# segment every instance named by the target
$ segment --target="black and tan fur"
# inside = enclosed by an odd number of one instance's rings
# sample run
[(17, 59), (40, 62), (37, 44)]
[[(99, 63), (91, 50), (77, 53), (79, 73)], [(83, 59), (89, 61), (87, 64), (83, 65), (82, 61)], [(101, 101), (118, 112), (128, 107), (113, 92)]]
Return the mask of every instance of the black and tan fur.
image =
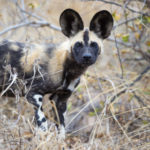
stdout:
[[(3, 95), (10, 96), (15, 96), (17, 93), (20, 96), (25, 96), (29, 102), (35, 106), (35, 117), (37, 125), (43, 130), (47, 130), (47, 122), (43, 112), (42, 105), (42, 99), (45, 94), (51, 93), (50, 100), (54, 100), (55, 102), (59, 117), (60, 123), (60, 132), (64, 132), (63, 129), (65, 125), (63, 115), (66, 110), (66, 106), (67, 100), (73, 92), (74, 88), (78, 85), (80, 80), (80, 76), (84, 73), (89, 66), (95, 63), (100, 53), (103, 48), (102, 40), (109, 36), (113, 25), (113, 20), (111, 14), (107, 11), (101, 11), (95, 14), (90, 23), (89, 28), (84, 28), (82, 20), (79, 14), (75, 11), (71, 9), (67, 9), (61, 14), (60, 19), (60, 24), (62, 31), (69, 39), (65, 42), (56, 47), (53, 45), (28, 45), (21, 43), (11, 42), (7, 41), (3, 41), (0, 46), (0, 90)], [(12, 82), (14, 75), (18, 75), (16, 79), (11, 86), (7, 90), (7, 88)], [(58, 119), (56, 116), (56, 122)]]

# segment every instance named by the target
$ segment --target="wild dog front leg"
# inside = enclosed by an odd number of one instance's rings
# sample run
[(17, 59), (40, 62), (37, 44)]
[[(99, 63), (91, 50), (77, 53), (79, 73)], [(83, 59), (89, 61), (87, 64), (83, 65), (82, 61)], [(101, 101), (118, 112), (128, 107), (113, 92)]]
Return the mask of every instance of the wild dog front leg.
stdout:
[(57, 109), (58, 117), (55, 111), (55, 119), (57, 123), (58, 121), (59, 125), (57, 125), (58, 129), (59, 129), (60, 135), (63, 138), (65, 138), (65, 120), (64, 115), (66, 111), (67, 107), (67, 100), (71, 95), (72, 93), (79, 83), (80, 79), (78, 79), (80, 78), (76, 79), (71, 82), (69, 83), (71, 84), (67, 84), (66, 80), (65, 82), (67, 85), (64, 84), (64, 88), (63, 86), (62, 89), (57, 90), (54, 94), (51, 95), (50, 100), (54, 100), (55, 102), (55, 104)]
[(55, 103), (56, 109), (57, 109), (56, 111), (53, 107), (54, 115), (55, 115), (54, 118), (57, 123), (56, 124), (57, 127), (60, 135), (60, 137), (64, 139), (65, 137), (65, 120), (64, 115), (66, 111), (67, 107), (67, 100), (70, 96), (72, 92), (69, 90), (57, 90), (57, 92), (55, 92), (55, 93), (51, 95), (50, 100), (53, 100)]
[(29, 93), (27, 96), (27, 100), (32, 104), (34, 105), (35, 111), (35, 121), (38, 126), (40, 130), (45, 131), (46, 131), (48, 127), (46, 118), (43, 111), (42, 104), (43, 96), (39, 94), (33, 93)]

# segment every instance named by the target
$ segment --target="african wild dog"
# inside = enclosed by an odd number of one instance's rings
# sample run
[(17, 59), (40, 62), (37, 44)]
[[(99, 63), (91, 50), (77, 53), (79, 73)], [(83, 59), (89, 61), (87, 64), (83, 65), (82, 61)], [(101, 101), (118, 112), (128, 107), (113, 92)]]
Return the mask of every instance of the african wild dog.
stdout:
[[(42, 99), (45, 94), (51, 93), (50, 100), (54, 100), (57, 110), (59, 118), (60, 124), (58, 127), (60, 128), (60, 133), (64, 134), (64, 128), (65, 124), (63, 115), (66, 110), (66, 106), (67, 100), (70, 96), (75, 88), (76, 88), (80, 81), (80, 77), (85, 71), (89, 66), (95, 63), (100, 53), (103, 46), (102, 40), (109, 36), (113, 26), (113, 20), (112, 16), (108, 11), (104, 10), (99, 12), (95, 14), (90, 23), (89, 28), (84, 28), (83, 22), (79, 14), (75, 11), (71, 9), (67, 9), (62, 12), (60, 19), (60, 24), (63, 34), (70, 38), (65, 42), (57, 47), (53, 46), (30, 45), (14, 42), (3, 41), (0, 47), (0, 91), (6, 91), (3, 95), (10, 96), (15, 96), (17, 93), (21, 96), (25, 96), (29, 102), (33, 104), (35, 108), (35, 119), (37, 124), (39, 128), (43, 130), (47, 130), (47, 122), (43, 112), (42, 105)], [(17, 74), (17, 79), (13, 83), (7, 90), (7, 88), (12, 82), (12, 75)], [(54, 118), (58, 121), (57, 117)]]

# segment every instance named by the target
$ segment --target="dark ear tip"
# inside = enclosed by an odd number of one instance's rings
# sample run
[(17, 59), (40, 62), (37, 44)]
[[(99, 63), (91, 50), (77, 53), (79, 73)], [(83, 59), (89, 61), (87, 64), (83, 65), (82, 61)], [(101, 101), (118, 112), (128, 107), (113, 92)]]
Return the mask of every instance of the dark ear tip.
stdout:
[(69, 11), (67, 12), (72, 11), (76, 11), (70, 8), (65, 9), (62, 13), (65, 12)]
[(61, 17), (62, 19), (64, 15), (74, 12), (73, 13), (75, 12), (76, 13), (73, 9), (69, 8), (67, 9), (66, 9), (61, 13), (59, 21), (61, 24), (61, 19), (62, 21)]
[(113, 19), (112, 15), (109, 11), (105, 10), (103, 10), (97, 13), (101, 13), (101, 15), (105, 15), (106, 16), (110, 19), (111, 19), (111, 20), (113, 24)]
[(61, 13), (60, 18), (64, 15), (69, 14), (74, 14), (72, 13), (77, 14), (78, 14), (78, 12), (70, 8), (66, 9)]
[(74, 10), (70, 8), (69, 8), (67, 9), (66, 9), (62, 12), (60, 16), (59, 21), (62, 31), (64, 34), (65, 35), (68, 37), (73, 36), (78, 32), (84, 28), (84, 25), (82, 19), (77, 11)]
[(67, 9), (66, 9), (62, 12), (60, 16), (64, 15), (65, 13), (76, 12), (76, 11), (70, 8), (69, 8)]
[(108, 11), (106, 10), (102, 10), (99, 12), (103, 13), (112, 14)]
[(102, 10), (102, 11), (97, 12), (93, 17), (90, 23), (90, 27), (89, 27), (91, 31), (94, 31), (98, 36), (99, 37), (103, 39), (107, 38), (110, 34), (113, 27), (113, 18), (110, 12), (106, 10)]

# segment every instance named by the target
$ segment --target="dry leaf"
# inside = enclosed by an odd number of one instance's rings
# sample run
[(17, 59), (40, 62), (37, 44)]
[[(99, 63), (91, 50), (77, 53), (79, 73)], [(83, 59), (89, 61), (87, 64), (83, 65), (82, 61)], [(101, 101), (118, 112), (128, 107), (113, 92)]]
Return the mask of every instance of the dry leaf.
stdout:
[(136, 31), (135, 36), (136, 40), (139, 40), (140, 36), (141, 35), (137, 32)]
[(23, 136), (26, 138), (30, 138), (33, 137), (33, 133), (29, 132), (24, 132)]
[(147, 40), (146, 45), (150, 47), (150, 41), (148, 41)]

